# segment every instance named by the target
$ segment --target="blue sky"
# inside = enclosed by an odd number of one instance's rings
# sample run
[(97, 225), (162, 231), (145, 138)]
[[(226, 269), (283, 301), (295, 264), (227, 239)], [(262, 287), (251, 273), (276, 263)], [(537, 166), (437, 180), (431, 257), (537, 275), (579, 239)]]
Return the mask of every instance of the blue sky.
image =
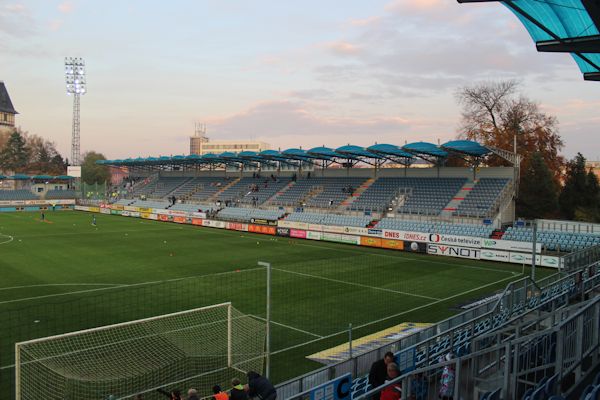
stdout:
[(63, 64), (64, 56), (83, 56), (87, 62), (88, 92), (82, 99), (82, 149), (101, 151), (109, 158), (189, 153), (188, 136), (192, 134), (195, 120), (208, 124), (208, 136), (214, 139), (254, 139), (267, 141), (277, 148), (325, 145), (396, 143), (421, 140), (441, 142), (456, 137), (460, 113), (453, 93), (464, 84), (496, 79), (520, 79), (523, 92), (540, 103), (544, 110), (557, 116), (566, 146), (563, 152), (570, 157), (580, 150), (589, 159), (600, 159), (598, 84), (583, 81), (575, 64), (567, 54), (538, 54), (530, 38), (514, 16), (499, 3), (460, 5), (453, 0), (287, 1), (130, 1), (94, 0), (40, 1), (0, 0), (0, 80), (4, 80), (19, 113), (18, 123), (24, 130), (50, 138), (64, 155), (69, 154), (72, 104), (64, 89)]

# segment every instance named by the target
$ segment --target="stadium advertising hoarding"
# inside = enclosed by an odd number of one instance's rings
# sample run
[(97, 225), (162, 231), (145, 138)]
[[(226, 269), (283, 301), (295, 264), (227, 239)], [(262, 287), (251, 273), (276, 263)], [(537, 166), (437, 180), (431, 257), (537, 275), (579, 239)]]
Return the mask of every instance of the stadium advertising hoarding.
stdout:
[(38, 206), (51, 204), (54, 205), (67, 205), (76, 204), (74, 199), (58, 199), (56, 200), (6, 200), (0, 201), (0, 206), (20, 206), (24, 205), (33, 206)]
[(307, 234), (306, 238), (310, 240), (321, 240), (322, 238), (322, 232), (308, 231), (307, 230)]
[[(536, 264), (546, 267), (554, 268), (558, 268), (560, 261), (559, 257), (551, 256), (540, 255), (536, 255)], [(532, 262), (532, 258), (531, 254), (526, 253), (522, 253), (510, 252), (510, 263), (530, 265)]]
[(204, 219), (202, 222), (202, 225), (208, 227), (223, 229), (227, 228), (226, 227), (226, 222), (223, 221), (211, 220)]
[(114, 215), (120, 215), (122, 214), (122, 210), (111, 209), (111, 214)]
[(360, 245), (362, 246), (375, 247), (382, 247), (382, 239), (380, 238), (364, 236), (360, 236)]
[(266, 225), (277, 226), (277, 222), (276, 220), (272, 220), (262, 219), (252, 218), (251, 221), (251, 223), (258, 224)]
[(510, 262), (510, 252), (501, 250), (482, 249), (480, 255), (480, 259), (485, 260), (501, 262), (506, 262), (506, 263)]
[(306, 231), (302, 230), (294, 229), (290, 229), (289, 233), (290, 235), (288, 236), (295, 238), (299, 238), (306, 239), (307, 233), (306, 235)]
[(199, 218), (192, 218), (191, 222), (193, 225), (202, 226), (203, 224), (203, 219)]
[(308, 230), (309, 228), (309, 224), (301, 222), (296, 222), (283, 220), (279, 220), (281, 221), (278, 221), (278, 226), (288, 228), (299, 229)]
[[(530, 253), (533, 247), (532, 242), (526, 242), (505, 240), (491, 239), (484, 238), (482, 241), (482, 247), (490, 249), (503, 250), (519, 252)], [(537, 242), (536, 247), (536, 251), (537, 253), (541, 252), (542, 244)]]
[(101, 208), (100, 211), (100, 213), (105, 214), (110, 214), (111, 212), (111, 210), (107, 208)]
[(248, 224), (241, 223), (235, 222), (228, 222), (226, 228), (226, 229), (230, 230), (243, 231), (248, 231)]
[(308, 224), (308, 230), (311, 231), (315, 231), (322, 232), (323, 230), (323, 225), (317, 224)]
[(88, 206), (75, 205), (74, 209), (78, 211), (86, 211), (86, 212), (90, 211)]
[(274, 226), (262, 225), (257, 225), (251, 224), (249, 225), (248, 226), (248, 231), (250, 232), (263, 234), (272, 235), (276, 235), (276, 229)]
[(188, 222), (188, 218), (184, 216), (173, 216), (172, 221), (176, 223), (185, 224)]
[(429, 241), (429, 234), (421, 232), (412, 232), (391, 230), (387, 230), (383, 229), (382, 232), (382, 237), (385, 239), (403, 240), (406, 241), (426, 243)]
[(455, 246), (443, 245), (433, 243), (427, 245), (427, 254), (448, 256), (462, 258), (480, 260), (481, 250), (479, 249), (471, 248)]
[(321, 240), (329, 241), (348, 244), (353, 244), (357, 245), (360, 244), (360, 237), (357, 236), (345, 235), (346, 234), (328, 233), (324, 232), (323, 231)]
[(301, 400), (350, 400), (352, 393), (352, 376), (350, 372), (339, 377), (315, 387), (309, 391), (309, 395)]
[(458, 246), (465, 247), (480, 248), (482, 244), (482, 238), (474, 237), (469, 237), (450, 235), (446, 235), (433, 233), (428, 235), (428, 242), (437, 244), (446, 245)]
[(120, 211), (124, 210), (124, 206), (122, 205), (116, 204), (114, 204), (109, 207), (114, 210), (118, 210)]
[(381, 239), (381, 246), (382, 248), (398, 250), (403, 250), (405, 249), (403, 240), (401, 241), (390, 239)]
[(290, 236), (290, 228), (284, 228), (278, 227), (276, 230), (276, 232), (277, 236), (288, 237)]
[(205, 219), (206, 217), (206, 213), (202, 212), (192, 212), (191, 215), (192, 217), (197, 218)]
[[(404, 251), (421, 253), (426, 253), (427, 251), (427, 245), (426, 243), (410, 241), (402, 241), (403, 245), (403, 249)], [(387, 239), (390, 240), (392, 239)]]

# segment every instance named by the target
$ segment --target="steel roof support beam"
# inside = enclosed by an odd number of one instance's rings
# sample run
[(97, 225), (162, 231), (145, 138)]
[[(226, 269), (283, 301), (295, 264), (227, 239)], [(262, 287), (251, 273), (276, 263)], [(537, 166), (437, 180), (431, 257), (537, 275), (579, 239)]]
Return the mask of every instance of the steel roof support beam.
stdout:
[(539, 52), (555, 52), (578, 53), (578, 52), (585, 53), (600, 53), (600, 35), (591, 35), (593, 36), (588, 36), (573, 38), (568, 38), (560, 40), (556, 40), (540, 41), (536, 43), (536, 47)]

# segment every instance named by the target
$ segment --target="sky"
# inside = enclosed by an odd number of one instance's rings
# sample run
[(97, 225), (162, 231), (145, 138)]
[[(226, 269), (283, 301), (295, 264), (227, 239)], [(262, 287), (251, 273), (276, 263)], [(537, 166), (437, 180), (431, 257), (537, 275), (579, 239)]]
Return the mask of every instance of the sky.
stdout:
[(426, 141), (442, 143), (459, 135), (460, 108), (454, 96), (459, 87), (485, 81), (518, 78), (523, 93), (540, 104), (542, 109), (558, 118), (567, 158), (581, 151), (586, 158), (600, 160), (598, 83), (584, 81), (574, 61), (566, 54), (541, 54), (515, 16), (499, 3), (459, 4), (454, 0), (346, 0), (342, 1), (208, 0), (169, 1), (145, 0), (0, 0), (0, 80), (4, 80), (18, 114), (16, 123), (26, 131), (50, 139), (65, 157), (70, 153), (72, 99), (65, 92), (64, 56), (85, 58), (89, 91), (81, 99), (81, 149), (101, 152), (109, 159), (130, 157), (187, 154), (195, 122), (207, 124), (207, 136), (214, 140), (263, 140), (275, 148), (356, 145)]

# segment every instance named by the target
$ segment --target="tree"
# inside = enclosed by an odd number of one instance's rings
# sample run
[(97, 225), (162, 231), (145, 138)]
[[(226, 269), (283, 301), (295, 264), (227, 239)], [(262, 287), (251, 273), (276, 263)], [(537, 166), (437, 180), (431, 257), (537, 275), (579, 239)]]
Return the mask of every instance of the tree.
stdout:
[(85, 183), (89, 184), (102, 183), (109, 181), (111, 177), (110, 172), (107, 166), (96, 164), (96, 161), (106, 159), (103, 154), (91, 151), (84, 154), (84, 157), (82, 165), (82, 179)]
[(523, 173), (521, 180), (521, 187), (517, 207), (519, 211), (519, 216), (531, 219), (540, 218), (555, 217), (558, 210), (558, 195), (556, 186), (554, 182), (553, 177), (544, 160), (540, 152), (535, 152), (531, 157), (530, 163)]
[(4, 147), (0, 152), (0, 169), (5, 171), (24, 172), (27, 166), (29, 158), (29, 151), (26, 145), (25, 139), (19, 130), (14, 130), (9, 137), (7, 142)]
[(575, 158), (567, 163), (567, 167), (565, 184), (559, 198), (561, 213), (565, 218), (585, 221), (596, 222), (600, 221), (600, 214), (598, 206), (600, 199), (600, 189), (597, 178), (592, 171), (586, 172), (585, 159), (581, 153), (578, 153)]
[[(550, 116), (541, 111), (537, 103), (517, 93), (520, 85), (514, 81), (488, 82), (478, 85), (460, 88), (456, 94), (457, 99), (463, 108), (459, 136), (510, 151), (513, 149), (513, 143), (515, 136), (517, 143), (517, 152), (523, 156), (522, 168), (521, 172), (527, 170), (533, 154), (538, 151), (552, 174), (555, 185), (559, 184), (564, 164), (564, 159), (559, 153), (563, 146), (563, 142), (558, 132), (558, 121), (554, 116)], [(488, 159), (487, 164), (491, 166), (504, 166), (508, 165), (505, 160), (496, 157)]]

